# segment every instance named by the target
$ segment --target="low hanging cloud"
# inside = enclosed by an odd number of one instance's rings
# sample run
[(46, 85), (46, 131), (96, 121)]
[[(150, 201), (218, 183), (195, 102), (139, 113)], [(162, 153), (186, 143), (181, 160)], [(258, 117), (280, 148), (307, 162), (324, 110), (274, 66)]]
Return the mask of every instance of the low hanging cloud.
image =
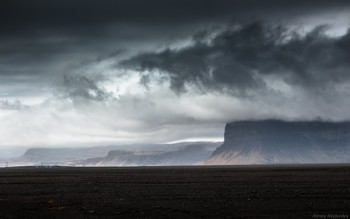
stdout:
[(6, 110), (21, 110), (26, 109), (29, 107), (27, 106), (22, 104), (20, 100), (8, 101), (10, 100), (0, 100), (0, 111), (1, 109)]
[(296, 89), (313, 90), (321, 90), (329, 87), (335, 90), (337, 84), (349, 83), (350, 76), (350, 31), (340, 37), (334, 37), (326, 34), (327, 25), (318, 26), (307, 32), (301, 32), (296, 29), (260, 22), (234, 25), (219, 33), (208, 42), (202, 41), (207, 37), (205, 30), (194, 35), (192, 45), (177, 49), (167, 49), (160, 52), (153, 52), (143, 53), (121, 62), (120, 66), (151, 75), (155, 72), (168, 76), (170, 80), (170, 88), (177, 93), (186, 92), (186, 85), (195, 85), (204, 92), (213, 91), (227, 92), (236, 95), (241, 96), (249, 91), (255, 91), (270, 88), (265, 78), (272, 78), (280, 80)]
[(79, 75), (65, 74), (63, 77), (63, 84), (60, 88), (58, 93), (61, 98), (68, 98), (74, 100), (80, 99), (81, 100), (104, 101), (110, 98), (112, 98), (111, 95), (102, 88), (98, 86), (97, 82), (102, 79), (102, 75), (95, 75), (94, 78), (88, 77), (83, 75)]

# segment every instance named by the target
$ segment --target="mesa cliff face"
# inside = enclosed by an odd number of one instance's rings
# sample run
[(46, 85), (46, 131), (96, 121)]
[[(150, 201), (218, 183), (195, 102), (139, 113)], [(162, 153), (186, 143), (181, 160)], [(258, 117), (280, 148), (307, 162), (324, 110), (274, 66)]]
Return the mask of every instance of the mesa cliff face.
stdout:
[(225, 128), (225, 136), (224, 143), (214, 151), (210, 158), (204, 163), (209, 165), (212, 164), (216, 165), (227, 164), (251, 164), (296, 163), (337, 163), (350, 162), (350, 122), (326, 122), (318, 121), (296, 122), (291, 122), (276, 120), (261, 120), (259, 121), (243, 121), (228, 123)]

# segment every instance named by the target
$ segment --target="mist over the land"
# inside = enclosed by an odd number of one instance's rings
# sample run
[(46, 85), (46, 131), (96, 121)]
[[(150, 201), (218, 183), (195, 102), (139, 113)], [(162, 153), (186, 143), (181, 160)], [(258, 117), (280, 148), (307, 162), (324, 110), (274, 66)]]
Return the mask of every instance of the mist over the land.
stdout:
[[(145, 2), (135, 1), (49, 1), (37, 0), (28, 2), (16, 1), (3, 1), (0, 11), (0, 135), (1, 157), (20, 156), (27, 148), (40, 147), (85, 147), (129, 143), (161, 143), (181, 141), (223, 141), (225, 123), (233, 121), (261, 119), (281, 119), (291, 121), (317, 120), (334, 121), (348, 121), (350, 104), (350, 1), (231, 1), (193, 0), (167, 1), (153, 0)], [(21, 152), (8, 152), (12, 150), (20, 150)]]
[(0, 158), (0, 167), (39, 166), (43, 167), (62, 166), (80, 167), (107, 166), (170, 166), (197, 165), (202, 163), (210, 157), (214, 150), (220, 146), (223, 142), (180, 142), (182, 143), (164, 144), (137, 144), (117, 145), (101, 146), (77, 148), (78, 147), (52, 148), (30, 148), (21, 154), (11, 159)]

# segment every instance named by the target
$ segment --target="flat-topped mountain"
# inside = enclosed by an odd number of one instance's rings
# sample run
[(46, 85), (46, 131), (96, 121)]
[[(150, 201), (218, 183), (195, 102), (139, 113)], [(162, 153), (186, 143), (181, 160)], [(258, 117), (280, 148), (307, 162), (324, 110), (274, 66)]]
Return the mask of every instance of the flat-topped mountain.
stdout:
[(210, 158), (204, 164), (253, 164), (284, 163), (337, 163), (350, 162), (350, 122), (335, 122), (313, 121), (296, 121), (292, 122), (276, 120), (262, 120), (258, 121), (241, 121), (226, 124), (225, 130), (224, 143), (214, 151)]

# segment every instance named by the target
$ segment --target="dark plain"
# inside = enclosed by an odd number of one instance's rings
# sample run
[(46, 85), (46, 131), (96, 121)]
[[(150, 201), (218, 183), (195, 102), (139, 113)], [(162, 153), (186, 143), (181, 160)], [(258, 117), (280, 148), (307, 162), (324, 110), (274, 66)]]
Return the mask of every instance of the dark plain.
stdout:
[(320, 216), (336, 216), (340, 218), (349, 218), (350, 210), (350, 165), (280, 165), (248, 166), (205, 166), (183, 167), (101, 167), (97, 168), (61, 167), (32, 167), (0, 168), (0, 218), (314, 218)]

